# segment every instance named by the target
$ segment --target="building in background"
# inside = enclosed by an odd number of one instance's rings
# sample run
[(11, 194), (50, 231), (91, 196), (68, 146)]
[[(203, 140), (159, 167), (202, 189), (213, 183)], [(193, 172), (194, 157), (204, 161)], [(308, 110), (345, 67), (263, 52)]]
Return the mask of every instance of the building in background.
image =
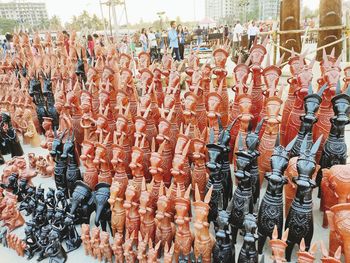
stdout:
[(259, 19), (262, 20), (277, 20), (279, 19), (280, 9), (280, 0), (260, 0), (259, 15)]
[(15, 1), (0, 1), (0, 17), (8, 19), (15, 20), (20, 24), (24, 24), (30, 26), (36, 26), (48, 20), (48, 15), (45, 2), (39, 2), (19, 0)]
[(214, 19), (217, 23), (223, 16), (223, 10), (224, 10), (223, 6), (223, 2), (227, 0), (205, 0), (205, 15), (206, 17)]

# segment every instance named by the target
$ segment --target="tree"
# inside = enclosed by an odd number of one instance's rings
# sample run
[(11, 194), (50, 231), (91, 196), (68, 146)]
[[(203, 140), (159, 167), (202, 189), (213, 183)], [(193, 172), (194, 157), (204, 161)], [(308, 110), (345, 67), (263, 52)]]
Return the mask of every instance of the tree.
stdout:
[(95, 15), (91, 16), (88, 12), (84, 10), (79, 16), (73, 16), (71, 22), (65, 25), (67, 29), (72, 30), (79, 31), (88, 29), (89, 30), (102, 30), (104, 27), (104, 23), (107, 23)]
[(55, 30), (57, 31), (62, 29), (62, 24), (60, 18), (57, 16), (55, 15), (49, 19), (49, 26), (51, 30)]
[(18, 24), (17, 21), (9, 19), (1, 18), (0, 19), (0, 33), (4, 35), (5, 34), (8, 32), (13, 32), (15, 27), (19, 25)]

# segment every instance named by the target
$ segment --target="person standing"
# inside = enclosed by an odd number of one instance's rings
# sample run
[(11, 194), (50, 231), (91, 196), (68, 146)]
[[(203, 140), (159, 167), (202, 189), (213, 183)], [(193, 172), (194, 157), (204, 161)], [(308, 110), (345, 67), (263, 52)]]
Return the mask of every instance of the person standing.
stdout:
[(250, 50), (251, 47), (255, 40), (255, 39), (260, 32), (259, 28), (256, 25), (254, 21), (252, 21), (252, 22), (248, 27), (247, 33), (249, 38), (249, 44), (248, 49)]
[(180, 61), (179, 48), (178, 35), (176, 29), (176, 21), (171, 21), (170, 26), (171, 24), (171, 28), (168, 33), (169, 43), (169, 47), (172, 48), (172, 56), (173, 58), (175, 53), (175, 60)]
[(94, 41), (92, 36), (90, 35), (88, 35), (87, 40), (87, 48), (89, 56), (89, 65), (93, 65), (91, 64), (94, 58)]
[(150, 51), (152, 62), (157, 56), (157, 48), (158, 48), (156, 35), (151, 26), (149, 29), (148, 37), (150, 50)]
[(184, 58), (184, 54), (185, 38), (185, 34), (181, 24), (180, 23), (177, 27), (178, 38), (179, 44), (179, 51), (180, 59), (183, 60)]
[(243, 26), (241, 25), (239, 20), (238, 20), (233, 30), (233, 48), (236, 50), (238, 50), (240, 47), (241, 38), (244, 30)]
[(142, 28), (140, 37), (140, 41), (142, 45), (142, 50), (146, 52), (148, 49), (148, 37), (147, 32), (145, 28)]
[(197, 45), (200, 46), (202, 42), (202, 37), (203, 31), (200, 27), (199, 25), (196, 31), (197, 41)]

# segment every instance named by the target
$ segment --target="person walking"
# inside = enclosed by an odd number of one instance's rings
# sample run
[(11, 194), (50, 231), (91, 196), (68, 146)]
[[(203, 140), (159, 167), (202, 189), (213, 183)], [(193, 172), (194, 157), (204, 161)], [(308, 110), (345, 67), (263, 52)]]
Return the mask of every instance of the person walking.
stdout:
[(247, 32), (249, 39), (249, 44), (248, 49), (250, 50), (251, 47), (255, 40), (255, 39), (260, 32), (259, 28), (256, 26), (255, 21), (252, 21), (250, 25), (249, 24)]
[(233, 47), (235, 51), (239, 50), (240, 46), (241, 39), (244, 29), (242, 25), (241, 26), (239, 19), (234, 27), (233, 32)]
[(180, 59), (183, 60), (184, 58), (184, 54), (185, 38), (185, 34), (181, 24), (180, 23), (177, 27), (177, 31), (179, 44), (179, 51)]
[(147, 32), (145, 28), (142, 28), (140, 37), (140, 41), (142, 45), (142, 50), (146, 52), (148, 49), (148, 37)]
[(179, 47), (178, 36), (176, 29), (176, 21), (171, 21), (170, 25), (171, 27), (171, 28), (168, 33), (169, 43), (169, 47), (172, 48), (172, 56), (173, 58), (175, 53), (175, 60), (180, 61)]

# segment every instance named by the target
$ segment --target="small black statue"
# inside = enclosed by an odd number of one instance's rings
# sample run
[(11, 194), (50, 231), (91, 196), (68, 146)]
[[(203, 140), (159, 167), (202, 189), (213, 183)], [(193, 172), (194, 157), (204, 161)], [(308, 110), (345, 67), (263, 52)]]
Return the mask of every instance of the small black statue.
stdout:
[(1, 153), (6, 154), (11, 153), (12, 158), (16, 156), (22, 156), (24, 153), (21, 145), (15, 130), (12, 126), (11, 118), (9, 114), (4, 112), (2, 114), (1, 112), (0, 131), (0, 142), (2, 145), (3, 152)]
[(253, 201), (251, 180), (250, 175), (247, 171), (251, 163), (253, 156), (248, 152), (252, 152), (252, 149), (246, 151), (244, 150), (243, 139), (240, 132), (239, 134), (238, 145), (238, 152), (236, 152), (237, 159), (236, 163), (237, 169), (235, 173), (238, 183), (238, 185), (233, 195), (232, 202), (232, 210), (230, 220), (232, 231), (232, 241), (235, 245), (238, 231), (239, 228), (240, 230), (243, 226), (244, 216), (249, 213), (253, 213)]
[(66, 187), (68, 191), (69, 196), (71, 196), (73, 192), (75, 185), (75, 184), (78, 180), (82, 180), (78, 162), (78, 158), (76, 152), (74, 134), (74, 130), (73, 133), (71, 137), (68, 137), (63, 147), (63, 152), (61, 155), (61, 159), (64, 160), (68, 160), (67, 164), (66, 179), (65, 178), (66, 183)]
[(53, 129), (58, 129), (59, 127), (59, 115), (54, 105), (55, 105), (55, 101), (54, 96), (52, 89), (51, 75), (51, 71), (47, 74), (48, 73), (43, 73), (43, 78), (44, 82), (43, 87), (43, 92), (42, 90), (43, 95), (46, 99), (47, 107), (47, 112), (49, 117), (52, 118), (52, 125)]
[(106, 183), (98, 183), (95, 188), (94, 197), (94, 201), (96, 206), (95, 225), (97, 226), (101, 225), (103, 231), (106, 231), (107, 222), (111, 227), (111, 214), (110, 205), (108, 201), (110, 194), (110, 185)]
[(85, 83), (87, 79), (85, 72), (85, 68), (83, 55), (83, 51), (81, 49), (81, 55), (79, 56), (77, 52), (76, 54), (77, 58), (77, 62), (75, 72), (77, 76), (78, 76), (80, 81)]
[(67, 258), (67, 256), (66, 252), (62, 246), (60, 239), (61, 239), (60, 229), (53, 226), (52, 229), (49, 234), (48, 240), (49, 244), (46, 246), (45, 251), (44, 250), (46, 256), (49, 257), (49, 263), (62, 263), (66, 262)]
[(18, 202), (22, 202), (25, 198), (27, 194), (28, 186), (28, 182), (26, 178), (21, 178), (18, 183), (18, 189), (17, 193), (18, 199), (17, 197)]
[(330, 120), (331, 124), (331, 128), (328, 137), (325, 142), (321, 157), (320, 164), (320, 168), (318, 172), (316, 182), (319, 187), (319, 198), (321, 194), (322, 168), (329, 168), (334, 165), (341, 164), (346, 164), (347, 156), (347, 147), (344, 136), (345, 126), (350, 123), (349, 117), (350, 105), (350, 85), (347, 89), (345, 93), (341, 94), (340, 89), (340, 84), (337, 84), (336, 94), (331, 101), (333, 106), (334, 116)]
[(209, 135), (209, 143), (205, 146), (207, 147), (209, 160), (206, 165), (209, 171), (209, 179), (206, 186), (206, 192), (213, 186), (211, 198), (209, 205), (210, 207), (208, 218), (209, 221), (213, 221), (216, 225), (216, 219), (218, 215), (218, 205), (221, 193), (223, 192), (223, 187), (221, 170), (223, 161), (223, 155), (224, 147), (214, 142), (214, 131), (211, 127)]
[(82, 241), (78, 233), (74, 224), (74, 216), (68, 213), (67, 212), (66, 217), (64, 220), (64, 223), (67, 229), (66, 244), (67, 249), (67, 253), (77, 249), (80, 247)]
[(49, 187), (48, 190), (47, 194), (46, 192), (46, 197), (45, 202), (47, 205), (49, 207), (54, 209), (56, 206), (55, 190), (54, 189)]
[(256, 217), (252, 214), (246, 214), (244, 218), (244, 223), (243, 223), (245, 231), (244, 237), (244, 241), (240, 252), (239, 254), (238, 261), (240, 263), (258, 263), (258, 253), (256, 249), (256, 242), (257, 238), (255, 233), (257, 228), (256, 219)]
[(55, 209), (59, 208), (63, 210), (63, 211), (67, 211), (69, 208), (68, 203), (65, 196), (64, 190), (60, 189), (56, 191), (56, 198)]
[(70, 201), (71, 206), (70, 210), (70, 214), (74, 215), (75, 223), (76, 224), (82, 224), (84, 223), (89, 224), (90, 222), (90, 218), (91, 214), (95, 209), (94, 199), (92, 193), (92, 192), (88, 185), (87, 185), (82, 181), (77, 181), (76, 186), (72, 194)]
[(3, 247), (8, 247), (6, 236), (8, 231), (8, 228), (6, 227), (1, 227), (0, 230), (0, 245), (1, 243)]
[(48, 117), (48, 114), (46, 110), (46, 105), (45, 98), (43, 95), (41, 87), (41, 83), (39, 79), (38, 74), (34, 74), (30, 80), (29, 85), (29, 95), (31, 96), (36, 107), (37, 116), (41, 127), (42, 127), (43, 119), (44, 121), (43, 117)]
[(251, 124), (253, 123), (249, 122), (248, 133), (246, 139), (246, 144), (248, 149), (248, 153), (252, 156), (251, 162), (247, 170), (247, 171), (250, 175), (251, 179), (253, 198), (253, 204), (256, 204), (260, 196), (260, 184), (259, 175), (258, 162), (258, 158), (260, 154), (258, 150), (259, 142), (260, 144), (259, 134), (261, 130), (263, 125), (264, 119), (262, 119), (258, 124), (255, 130), (256, 131), (252, 131)]
[(320, 89), (317, 93), (313, 93), (312, 86), (309, 86), (308, 95), (304, 97), (304, 102), (305, 114), (300, 117), (301, 122), (296, 141), (292, 149), (290, 154), (290, 158), (297, 156), (299, 156), (300, 152), (301, 145), (305, 137), (307, 138), (307, 143), (308, 147), (311, 147), (313, 143), (313, 139), (312, 132), (313, 126), (317, 121), (317, 112), (319, 108), (322, 101), (322, 95), (323, 91), (327, 88), (327, 84), (326, 84), (320, 88)]
[(303, 141), (300, 148), (300, 155), (297, 161), (298, 178), (292, 178), (297, 187), (296, 195), (291, 205), (286, 221), (285, 228), (289, 228), (289, 233), (287, 241), (286, 256), (287, 261), (290, 261), (292, 251), (295, 244), (299, 244), (303, 237), (305, 240), (306, 250), (308, 250), (313, 236), (313, 215), (312, 210), (313, 206), (312, 195), (312, 189), (316, 187), (316, 183), (311, 178), (314, 171), (315, 173), (316, 165), (315, 157), (323, 136), (320, 136), (314, 145), (310, 149), (307, 145), (307, 136)]
[(57, 190), (58, 189), (63, 189), (65, 194), (68, 198), (68, 193), (66, 185), (66, 178), (67, 164), (66, 160), (62, 159), (61, 157), (63, 150), (63, 144), (62, 140), (66, 132), (67, 131), (61, 132), (63, 133), (59, 136), (58, 137), (57, 130), (54, 130), (54, 139), (52, 143), (52, 151), (51, 149), (50, 154), (54, 159), (55, 163), (54, 172), (54, 176)]
[(266, 173), (265, 176), (268, 182), (266, 192), (261, 202), (258, 217), (258, 226), (259, 224), (258, 233), (259, 238), (258, 241), (258, 250), (259, 254), (262, 254), (265, 241), (267, 237), (272, 237), (272, 233), (275, 225), (277, 226), (279, 237), (281, 236), (284, 222), (283, 213), (283, 186), (288, 182), (284, 175), (284, 172), (288, 166), (289, 158), (289, 153), (293, 146), (296, 140), (296, 136), (285, 148), (280, 144), (280, 137), (278, 133), (273, 153), (271, 157), (271, 173)]
[(25, 210), (26, 212), (26, 216), (28, 216), (32, 214), (35, 211), (36, 205), (35, 197), (36, 189), (34, 186), (29, 186), (28, 190), (27, 188), (27, 193), (20, 205), (19, 210), (21, 211)]
[(9, 177), (8, 178), (8, 183), (6, 184), (0, 183), (0, 187), (1, 187), (7, 190), (8, 191), (12, 192), (13, 194), (17, 194), (18, 192), (18, 179), (19, 175), (16, 173), (11, 173)]
[(48, 236), (51, 230), (52, 226), (50, 226), (48, 225), (41, 228), (40, 234), (38, 238), (37, 244), (39, 248), (38, 247), (39, 257), (37, 260), (38, 262), (43, 260), (43, 259), (47, 258), (46, 248), (48, 247), (49, 243), (49, 241)]
[(230, 214), (232, 210), (232, 199), (228, 205), (226, 210), (223, 210), (222, 205), (222, 200), (219, 204), (219, 209), (217, 221), (218, 228), (216, 232), (216, 242), (213, 251), (213, 261), (220, 263), (235, 263), (235, 247), (231, 240), (231, 234), (229, 221), (230, 217)]
[(27, 255), (27, 259), (30, 260), (39, 249), (39, 247), (37, 243), (37, 238), (35, 234), (35, 223), (31, 221), (25, 223), (28, 225), (26, 226), (24, 231), (25, 233), (25, 238), (24, 240), (27, 246), (26, 245), (25, 254)]
[(45, 203), (39, 200), (38, 200), (36, 204), (35, 214), (33, 216), (33, 221), (37, 225), (35, 226), (40, 228), (46, 225), (47, 225), (47, 216), (46, 218), (47, 212), (47, 208)]

